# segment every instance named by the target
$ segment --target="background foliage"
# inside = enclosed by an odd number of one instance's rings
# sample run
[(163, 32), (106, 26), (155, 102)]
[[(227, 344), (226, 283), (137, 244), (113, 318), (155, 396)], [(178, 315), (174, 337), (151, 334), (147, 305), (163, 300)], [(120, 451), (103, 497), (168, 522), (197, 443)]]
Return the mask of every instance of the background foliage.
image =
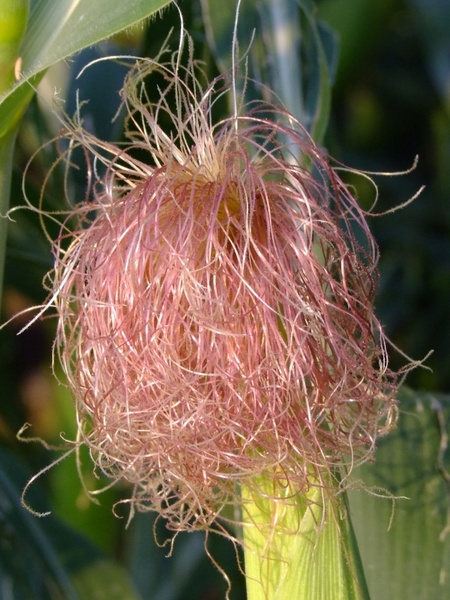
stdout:
[[(377, 500), (372, 510), (357, 492), (351, 501), (373, 599), (410, 597), (438, 600), (448, 598), (450, 575), (440, 581), (450, 566), (450, 555), (445, 529), (448, 522), (448, 458), (445, 441), (450, 387), (450, 321), (449, 317), (450, 239), (450, 4), (445, 0), (319, 0), (317, 13), (327, 27), (308, 25), (310, 2), (294, 3), (300, 31), (319, 35), (325, 52), (332, 42), (324, 31), (338, 32), (339, 56), (332, 92), (330, 121), (324, 142), (333, 157), (351, 166), (380, 172), (406, 170), (419, 154), (419, 164), (412, 173), (399, 177), (377, 177), (380, 193), (377, 211), (389, 210), (408, 199), (425, 183), (426, 189), (414, 203), (403, 210), (370, 220), (381, 250), (381, 281), (377, 311), (395, 345), (417, 360), (434, 350), (426, 365), (431, 369), (417, 369), (408, 378), (408, 385), (421, 393), (404, 392), (399, 405), (403, 412), (398, 435), (381, 443), (378, 471), (368, 468), (361, 475), (368, 484), (417, 499), (406, 507), (401, 503), (392, 537), (382, 536), (389, 524), (390, 502)], [(72, 457), (45, 474), (27, 497), (33, 508), (52, 507), (52, 517), (38, 520), (20, 507), (20, 492), (27, 478), (51, 462), (51, 454), (40, 445), (18, 443), (15, 434), (26, 420), (33, 424), (32, 433), (58, 444), (61, 430), (69, 438), (74, 435), (71, 400), (51, 375), (50, 360), (54, 324), (50, 318), (16, 336), (23, 323), (18, 320), (0, 333), (0, 378), (2, 394), (0, 409), (0, 588), (5, 599), (84, 598), (183, 600), (210, 600), (224, 598), (226, 583), (204, 553), (201, 534), (179, 536), (171, 559), (153, 541), (153, 519), (147, 515), (137, 515), (126, 530), (126, 513), (121, 520), (111, 516), (111, 504), (125, 492), (116, 488), (101, 498), (101, 505), (90, 504), (81, 489)], [(124, 53), (154, 57), (171, 27), (179, 28), (177, 12), (168, 8), (161, 17), (124, 34), (117, 35), (55, 68), (45, 78), (22, 119), (15, 150), (11, 203), (18, 206), (23, 203), (22, 175), (32, 153), (56, 135), (61, 124), (52, 116), (55, 87), (67, 113), (73, 113), (76, 88), (81, 99), (90, 99), (84, 113), (90, 128), (103, 139), (119, 139), (120, 120), (112, 124), (125, 69), (118, 64), (102, 62), (75, 79), (83, 64), (101, 55)], [(43, 302), (42, 278), (53, 262), (38, 220), (28, 212), (18, 212), (9, 226), (3, 307), (3, 320), (21, 308)], [(196, 41), (198, 53), (213, 76), (220, 67), (218, 52), (210, 52), (210, 31), (206, 28), (200, 0), (182, 2), (186, 27)], [(211, 540), (213, 554), (233, 580), (232, 600), (245, 598), (243, 579), (237, 568), (233, 550), (221, 540)], [(57, 144), (46, 146), (34, 161), (26, 180), (28, 195), (37, 202), (43, 178), (55, 159)], [(45, 207), (54, 208), (64, 204), (62, 174), (57, 172), (45, 195)], [(360, 201), (369, 208), (374, 193), (359, 180)], [(405, 554), (414, 536), (417, 565)], [(404, 359), (393, 349), (392, 360), (395, 366), (404, 365)], [(85, 181), (81, 172), (72, 189), (81, 190)], [(398, 443), (403, 459), (390, 462)], [(430, 542), (423, 540), (425, 513)], [(403, 595), (409, 580), (415, 595)], [(243, 5), (260, 6), (255, 0), (243, 0)], [(383, 565), (377, 564), (377, 556), (385, 556)], [(379, 578), (380, 567), (389, 576)], [(325, 61), (333, 75), (333, 62)], [(89, 473), (89, 457), (83, 461)], [(158, 524), (159, 539), (165, 534)], [(420, 473), (415, 464), (426, 465)]]

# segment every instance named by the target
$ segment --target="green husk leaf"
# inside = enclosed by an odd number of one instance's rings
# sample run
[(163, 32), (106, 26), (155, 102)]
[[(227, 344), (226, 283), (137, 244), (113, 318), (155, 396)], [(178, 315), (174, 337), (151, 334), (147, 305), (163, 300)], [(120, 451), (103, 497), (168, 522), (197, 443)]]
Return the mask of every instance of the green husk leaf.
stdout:
[(296, 500), (275, 501), (271, 499), (270, 480), (262, 481), (262, 489), (267, 488), (267, 497), (244, 488), (242, 492), (244, 503), (244, 519), (243, 531), (248, 600), (283, 600), (288, 599), (321, 600), (369, 600), (368, 592), (344, 496), (326, 498), (319, 487), (313, 487), (305, 498), (297, 496)]

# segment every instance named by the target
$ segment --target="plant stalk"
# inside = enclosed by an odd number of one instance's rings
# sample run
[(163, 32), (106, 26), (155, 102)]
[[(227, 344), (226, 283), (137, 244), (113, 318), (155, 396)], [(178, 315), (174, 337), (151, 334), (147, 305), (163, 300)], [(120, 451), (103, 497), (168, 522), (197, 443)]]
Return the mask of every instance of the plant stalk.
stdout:
[(13, 164), (13, 156), (17, 130), (10, 131), (0, 138), (0, 300), (2, 297), (6, 248), (8, 220), (6, 216), (9, 208), (11, 188), (11, 179)]

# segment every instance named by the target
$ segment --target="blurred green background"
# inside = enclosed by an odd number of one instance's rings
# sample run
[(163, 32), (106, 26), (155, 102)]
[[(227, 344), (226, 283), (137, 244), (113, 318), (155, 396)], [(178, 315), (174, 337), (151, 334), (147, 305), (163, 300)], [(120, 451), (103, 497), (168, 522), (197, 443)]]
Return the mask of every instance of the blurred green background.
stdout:
[[(379, 172), (406, 171), (419, 155), (417, 167), (405, 176), (375, 178), (380, 191), (376, 212), (383, 213), (405, 202), (424, 184), (426, 189), (410, 206), (389, 215), (369, 218), (381, 251), (377, 312), (393, 344), (416, 360), (433, 350), (425, 365), (410, 374), (406, 383), (416, 390), (450, 392), (450, 3), (446, 0), (322, 0), (318, 2), (319, 17), (338, 35), (339, 55), (332, 96), (330, 122), (324, 143), (333, 158), (352, 167)], [(111, 517), (111, 505), (127, 493), (117, 488), (102, 496), (100, 506), (89, 503), (80, 485), (73, 456), (43, 475), (29, 493), (32, 507), (51, 505), (54, 517), (31, 521), (24, 528), (8, 526), (8, 519), (20, 524), (18, 494), (27, 478), (51, 462), (51, 453), (39, 444), (18, 443), (16, 433), (25, 421), (32, 423), (31, 434), (59, 444), (60, 431), (73, 440), (75, 429), (70, 398), (51, 374), (51, 351), (54, 323), (52, 319), (41, 320), (18, 336), (17, 331), (28, 321), (19, 319), (0, 332), (0, 447), (4, 481), (0, 481), (0, 556), (23, 554), (31, 563), (45, 566), (21, 572), (24, 565), (0, 563), (0, 575), (5, 599), (71, 598), (70, 586), (51, 561), (51, 552), (62, 545), (65, 566), (79, 577), (75, 592), (82, 598), (138, 598), (164, 600), (212, 600), (224, 598), (226, 582), (204, 554), (202, 534), (180, 535), (171, 561), (153, 542), (153, 517), (138, 514), (126, 530), (127, 512), (120, 509), (121, 519)], [(179, 27), (177, 12), (168, 8), (160, 18), (85, 52), (49, 73), (24, 117), (18, 138), (14, 167), (12, 204), (23, 204), (22, 176), (32, 154), (56, 134), (61, 124), (52, 117), (51, 98), (56, 85), (61, 84), (60, 96), (69, 115), (74, 111), (75, 90), (79, 88), (81, 99), (91, 99), (85, 110), (86, 123), (99, 137), (117, 139), (120, 135), (120, 120), (111, 126), (125, 69), (114, 63), (100, 63), (78, 80), (74, 79), (82, 65), (100, 55), (126, 53), (154, 56), (171, 27)], [(3, 320), (19, 310), (44, 301), (43, 277), (52, 265), (52, 256), (36, 215), (18, 211), (9, 227), (3, 308)], [(206, 43), (203, 16), (199, 0), (180, 2), (187, 27), (212, 75), (218, 72)], [(28, 170), (26, 186), (29, 197), (37, 204), (44, 177), (56, 158), (56, 143), (43, 148)], [(218, 540), (211, 540), (213, 555), (233, 580), (232, 600), (245, 598), (243, 579), (236, 566), (233, 548)], [(111, 559), (127, 568), (117, 593), (91, 584), (88, 566), (97, 565), (96, 578), (104, 581), (111, 577)], [(46, 189), (44, 208), (55, 209), (64, 204), (63, 172), (56, 170)], [(362, 205), (369, 208), (373, 200), (373, 189), (360, 179), (357, 186)], [(82, 173), (71, 182), (75, 196), (82, 193), (84, 178)], [(406, 360), (392, 348), (392, 366), (401, 367)], [(20, 573), (20, 583), (11, 583), (8, 573)], [(89, 458), (85, 456), (82, 465), (89, 474)]]
[[(332, 155), (351, 166), (378, 172), (404, 170), (411, 166), (415, 156), (419, 157), (418, 167), (410, 174), (402, 177), (375, 178), (380, 190), (379, 212), (391, 209), (413, 195), (423, 184), (427, 187), (415, 202), (403, 210), (370, 221), (381, 250), (381, 284), (377, 305), (378, 313), (392, 341), (414, 359), (421, 359), (431, 350), (435, 351), (426, 362), (431, 370), (417, 369), (408, 378), (408, 384), (415, 388), (450, 391), (449, 347), (450, 335), (449, 293), (450, 279), (450, 3), (445, 0), (379, 0), (349, 0), (345, 2), (326, 0), (319, 3), (321, 16), (340, 34), (340, 59), (333, 99), (332, 119), (327, 145)], [(393, 353), (394, 365), (399, 363)]]

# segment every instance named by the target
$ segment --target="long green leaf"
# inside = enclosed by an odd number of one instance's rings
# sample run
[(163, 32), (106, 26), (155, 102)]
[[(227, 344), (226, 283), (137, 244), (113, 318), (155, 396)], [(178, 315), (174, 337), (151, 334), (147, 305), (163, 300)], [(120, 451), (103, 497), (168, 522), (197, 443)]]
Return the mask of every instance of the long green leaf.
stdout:
[[(7, 543), (0, 546), (0, 564), (4, 579), (9, 578), (11, 585), (21, 585), (28, 583), (21, 580), (23, 573), (27, 571), (23, 563), (33, 557), (35, 561), (39, 561), (43, 580), (51, 581), (66, 600), (78, 600), (78, 596), (67, 572), (63, 566), (49, 540), (43, 531), (39, 520), (22, 507), (20, 503), (20, 494), (16, 488), (7, 469), (9, 457), (6, 453), (1, 452), (2, 464), (0, 471), (0, 524), (9, 524), (8, 538)], [(21, 556), (17, 556), (14, 561), (8, 561), (9, 554), (16, 554), (19, 547), (21, 551)], [(30, 581), (28, 585), (33, 586), (36, 582)]]
[[(404, 388), (399, 396), (400, 415), (398, 428), (379, 443), (375, 463), (364, 465), (358, 473), (364, 485), (372, 487), (372, 494), (362, 491), (349, 493), (352, 517), (367, 578), (372, 600), (403, 600), (411, 598), (415, 600), (447, 600), (450, 596), (450, 455), (449, 450), (450, 396), (412, 391)], [(386, 499), (387, 492), (400, 499), (394, 500)]]
[[(240, 58), (248, 52), (248, 67), (250, 79), (245, 88), (247, 99), (267, 99), (267, 88), (272, 90), (288, 110), (313, 136), (317, 142), (321, 142), (328, 122), (330, 103), (331, 85), (337, 50), (337, 40), (333, 32), (317, 21), (315, 7), (311, 0), (257, 0), (253, 2), (242, 2), (238, 16), (236, 30)], [(233, 53), (232, 42), (236, 12), (235, 3), (217, 3), (212, 0), (201, 0), (204, 20), (209, 42), (221, 71), (231, 71)], [(241, 73), (245, 69), (241, 63)], [(242, 83), (240, 91), (245, 87)]]
[[(124, 568), (106, 555), (76, 531), (52, 515), (40, 519), (29, 513), (20, 503), (21, 490), (29, 476), (22, 464), (13, 454), (0, 449), (0, 528), (2, 533), (0, 537), (0, 589), (5, 591), (5, 597), (17, 600), (104, 600), (141, 600)], [(30, 490), (30, 501), (36, 510), (48, 510), (48, 501), (40, 485), (37, 481)]]
[[(30, 0), (30, 10), (27, 28), (15, 64), (21, 65), (20, 79), (0, 96), (0, 156), (2, 160), (0, 164), (0, 215), (4, 217), (9, 207), (9, 194), (15, 131), (25, 110), (34, 94), (36, 86), (49, 66), (88, 46), (92, 45), (150, 16), (168, 4), (169, 0), (90, 0)], [(0, 297), (6, 241), (6, 220), (0, 226)], [(0, 17), (6, 10), (6, 5), (0, 5)]]
[(30, 85), (35, 86), (41, 76), (49, 66), (88, 46), (92, 45), (150, 16), (168, 4), (171, 0), (129, 0), (125, 2), (109, 0), (57, 0), (32, 0), (29, 20), (21, 50), (22, 77), (0, 100), (0, 136), (16, 124), (34, 91)]
[(23, 35), (25, 31), (28, 19), (28, 0), (2, 0), (2, 4), (0, 8), (0, 94), (7, 90), (13, 84), (15, 75), (14, 71)]

